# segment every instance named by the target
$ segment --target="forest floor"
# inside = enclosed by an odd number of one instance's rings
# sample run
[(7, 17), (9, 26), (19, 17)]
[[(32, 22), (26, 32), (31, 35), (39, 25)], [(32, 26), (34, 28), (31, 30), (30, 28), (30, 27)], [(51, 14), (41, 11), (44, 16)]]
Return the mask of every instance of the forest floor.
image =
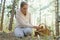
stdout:
[(51, 38), (47, 37), (33, 37), (31, 36), (22, 38), (22, 39), (14, 36), (12, 33), (0, 33), (0, 40), (55, 40), (53, 39), (50, 37)]

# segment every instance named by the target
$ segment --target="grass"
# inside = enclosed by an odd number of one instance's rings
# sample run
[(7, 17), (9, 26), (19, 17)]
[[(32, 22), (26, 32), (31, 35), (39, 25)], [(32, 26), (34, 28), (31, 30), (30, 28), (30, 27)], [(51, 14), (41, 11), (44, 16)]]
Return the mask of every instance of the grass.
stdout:
[[(4, 32), (0, 33), (0, 40), (54, 40), (53, 37), (52, 35), (52, 37), (48, 36), (47, 36), (41, 37), (43, 36), (34, 37), (34, 35), (26, 37), (21, 38), (23, 39), (13, 36), (15, 35), (7, 30), (9, 29), (8, 28), (4, 29)], [(13, 30), (12, 31), (13, 33)], [(33, 34), (34, 34), (34, 33), (33, 32)]]
[(33, 35), (31, 36), (21, 38), (23, 39), (16, 37), (15, 37), (13, 33), (8, 33), (2, 32), (4, 33), (0, 33), (0, 40), (55, 40), (51, 38), (52, 37), (47, 36), (41, 37), (43, 36), (34, 37)]

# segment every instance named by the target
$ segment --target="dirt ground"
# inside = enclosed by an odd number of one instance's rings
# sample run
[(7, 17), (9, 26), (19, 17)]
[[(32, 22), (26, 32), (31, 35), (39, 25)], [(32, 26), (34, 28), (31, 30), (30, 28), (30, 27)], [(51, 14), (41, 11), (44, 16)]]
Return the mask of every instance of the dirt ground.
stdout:
[(49, 37), (45, 38), (47, 37), (44, 38), (42, 37), (43, 38), (37, 37), (38, 38), (30, 36), (28, 37), (20, 38), (16, 37), (11, 33), (0, 33), (0, 40), (52, 40), (54, 39), (48, 38), (50, 39), (46, 39)]

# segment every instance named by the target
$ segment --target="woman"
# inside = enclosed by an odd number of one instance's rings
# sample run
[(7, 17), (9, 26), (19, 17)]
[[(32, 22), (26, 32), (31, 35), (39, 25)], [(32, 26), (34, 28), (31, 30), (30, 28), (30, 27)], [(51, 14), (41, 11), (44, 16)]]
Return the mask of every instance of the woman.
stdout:
[(16, 26), (14, 32), (15, 36), (19, 37), (23, 37), (29, 35), (33, 34), (32, 33), (32, 28), (38, 29), (40, 27), (36, 26), (33, 26), (31, 23), (31, 17), (29, 13), (27, 12), (28, 8), (28, 4), (25, 2), (21, 2), (20, 9), (17, 10), (16, 15), (16, 22), (17, 20)]

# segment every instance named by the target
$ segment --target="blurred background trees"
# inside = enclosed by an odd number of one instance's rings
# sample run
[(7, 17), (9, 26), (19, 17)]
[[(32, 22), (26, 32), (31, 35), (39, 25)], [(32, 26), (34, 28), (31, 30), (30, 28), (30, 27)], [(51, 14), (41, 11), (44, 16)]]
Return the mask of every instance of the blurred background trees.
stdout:
[[(54, 33), (56, 33), (58, 35), (59, 31), (58, 31), (59, 29), (58, 28), (59, 28), (59, 25), (56, 25), (56, 24), (59, 24), (59, 21), (57, 20), (57, 18), (60, 19), (60, 18), (58, 18), (58, 16), (56, 16), (60, 14), (60, 8), (59, 7), (60, 7), (60, 0), (0, 0), (0, 30), (6, 31), (5, 32), (13, 31), (14, 28), (16, 24), (16, 19), (15, 18), (16, 11), (17, 9), (20, 8), (20, 3), (23, 1), (27, 2), (29, 4), (29, 9), (28, 10), (31, 13), (31, 17), (33, 18), (31, 19), (32, 21), (31, 21), (33, 25), (39, 25), (39, 24), (42, 24), (42, 23), (48, 25), (49, 28), (54, 31)], [(57, 18), (56, 17), (57, 17)], [(58, 27), (57, 27), (58, 26)], [(56, 32), (57, 32), (57, 33)]]

